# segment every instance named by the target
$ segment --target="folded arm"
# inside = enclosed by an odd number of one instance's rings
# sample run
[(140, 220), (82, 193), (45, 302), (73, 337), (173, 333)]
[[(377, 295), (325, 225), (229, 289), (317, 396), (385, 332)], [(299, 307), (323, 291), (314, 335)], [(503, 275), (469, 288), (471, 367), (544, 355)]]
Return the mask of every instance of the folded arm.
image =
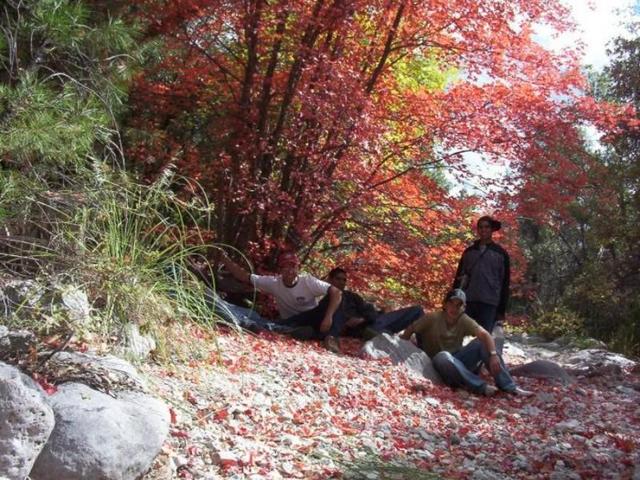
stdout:
[(320, 331), (325, 332), (329, 331), (332, 325), (333, 320), (333, 316), (339, 307), (342, 300), (342, 292), (334, 286), (330, 286), (328, 291), (329, 297), (329, 302), (323, 319), (320, 325)]

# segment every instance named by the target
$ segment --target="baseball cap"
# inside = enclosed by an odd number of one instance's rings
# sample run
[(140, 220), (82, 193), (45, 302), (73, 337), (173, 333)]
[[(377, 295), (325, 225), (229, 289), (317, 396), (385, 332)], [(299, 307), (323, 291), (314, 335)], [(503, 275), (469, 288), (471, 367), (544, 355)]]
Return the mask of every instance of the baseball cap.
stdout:
[(454, 299), (460, 300), (463, 304), (466, 304), (466, 295), (463, 290), (459, 289), (455, 289), (451, 290), (447, 293), (445, 298), (445, 302)]

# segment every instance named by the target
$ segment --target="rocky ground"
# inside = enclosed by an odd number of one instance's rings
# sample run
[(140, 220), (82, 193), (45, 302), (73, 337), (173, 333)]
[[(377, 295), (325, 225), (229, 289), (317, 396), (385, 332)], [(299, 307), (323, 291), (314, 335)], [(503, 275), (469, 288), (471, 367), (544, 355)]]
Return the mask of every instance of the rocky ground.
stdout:
[(505, 361), (513, 366), (544, 357), (572, 368), (576, 380), (567, 384), (543, 379), (517, 378), (521, 387), (537, 392), (528, 398), (500, 394), (490, 399), (436, 385), (388, 361), (361, 358), (361, 341), (346, 340), (342, 356), (330, 353), (314, 342), (301, 342), (277, 335), (241, 336), (231, 332), (221, 333), (206, 355), (168, 367), (149, 364), (142, 368), (158, 394), (171, 406), (171, 435), (146, 480), (181, 478), (210, 479), (245, 479), (410, 478), (535, 479), (640, 478), (640, 377), (634, 364), (621, 359), (616, 366), (596, 362), (599, 368), (584, 369), (576, 352), (555, 344), (537, 345), (522, 338), (508, 338), (505, 348)]

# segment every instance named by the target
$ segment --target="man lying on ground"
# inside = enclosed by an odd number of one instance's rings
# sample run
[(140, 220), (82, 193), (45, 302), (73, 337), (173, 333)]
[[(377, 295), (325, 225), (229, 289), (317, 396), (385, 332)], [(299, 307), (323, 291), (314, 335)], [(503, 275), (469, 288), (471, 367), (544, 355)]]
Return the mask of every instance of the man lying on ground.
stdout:
[[(259, 275), (251, 274), (224, 254), (221, 258), (221, 262), (234, 277), (243, 282), (250, 283), (259, 291), (271, 294), (275, 298), (281, 319), (280, 324), (296, 327), (310, 327), (312, 331), (310, 338), (323, 339), (326, 347), (333, 352), (339, 352), (339, 344), (337, 338), (344, 326), (344, 315), (339, 307), (342, 299), (340, 290), (321, 280), (308, 274), (299, 272), (299, 260), (293, 252), (285, 252), (278, 257), (278, 265), (279, 275)], [(317, 297), (323, 297), (318, 303)]]
[[(454, 388), (463, 387), (475, 393), (490, 396), (496, 393), (497, 389), (513, 394), (528, 395), (533, 393), (517, 387), (497, 350), (492, 336), (465, 313), (466, 295), (461, 289), (455, 289), (447, 293), (443, 306), (443, 310), (426, 314), (405, 330), (400, 337), (408, 340), (415, 333), (420, 347), (430, 356), (434, 366), (446, 384)], [(494, 378), (496, 387), (488, 384), (476, 373), (483, 363)], [(463, 339), (467, 336), (475, 336), (475, 339), (463, 347)]]
[(389, 312), (378, 312), (373, 304), (366, 302), (361, 296), (354, 292), (346, 289), (347, 279), (347, 274), (344, 269), (337, 267), (328, 272), (328, 280), (330, 284), (342, 291), (342, 307), (345, 317), (345, 324), (350, 334), (368, 339), (384, 332), (397, 334), (425, 314), (421, 306), (412, 306)]
[[(287, 334), (295, 337), (300, 335), (304, 338), (308, 338), (308, 328), (294, 327), (274, 322), (261, 317), (254, 309), (240, 306), (222, 297), (218, 292), (219, 284), (213, 282), (213, 272), (208, 262), (202, 258), (195, 258), (190, 260), (189, 265), (190, 269), (205, 284), (204, 291), (204, 297), (208, 307), (212, 309), (215, 314), (228, 323), (252, 332), (267, 331), (278, 333)], [(177, 275), (177, 271), (173, 270), (170, 274), (173, 278)]]

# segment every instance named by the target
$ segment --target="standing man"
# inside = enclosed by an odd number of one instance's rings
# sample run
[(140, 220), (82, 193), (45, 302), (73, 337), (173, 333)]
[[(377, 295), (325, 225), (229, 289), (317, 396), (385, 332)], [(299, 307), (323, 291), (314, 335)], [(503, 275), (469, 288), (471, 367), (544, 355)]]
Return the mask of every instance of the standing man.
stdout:
[(489, 216), (483, 216), (477, 222), (478, 239), (464, 251), (459, 263), (453, 288), (460, 288), (465, 291), (467, 300), (466, 313), (491, 334), (497, 321), (504, 319), (509, 296), (510, 280), (510, 261), (509, 256), (505, 249), (493, 241), (492, 237), (494, 232), (500, 230), (502, 223)]
[(383, 332), (398, 333), (410, 325), (424, 314), (422, 307), (418, 306), (412, 306), (385, 313), (379, 313), (373, 304), (367, 302), (358, 294), (346, 289), (347, 279), (347, 274), (344, 269), (337, 267), (328, 272), (328, 282), (342, 292), (342, 308), (345, 316), (346, 326), (366, 338), (372, 337)]
[[(408, 341), (414, 333), (417, 337), (417, 343), (430, 357), (434, 366), (446, 384), (454, 388), (463, 387), (475, 393), (488, 396), (495, 394), (497, 389), (517, 395), (531, 395), (531, 392), (518, 388), (507, 370), (501, 357), (497, 352), (493, 337), (465, 313), (465, 294), (460, 288), (448, 292), (443, 303), (443, 309), (425, 315), (405, 330), (400, 337)], [(478, 370), (480, 364), (484, 364), (495, 380), (496, 387), (490, 385), (474, 372)], [(474, 335), (475, 339), (463, 347), (463, 338)]]
[[(276, 301), (282, 323), (291, 326), (308, 326), (314, 328), (314, 337), (324, 339), (325, 347), (337, 354), (340, 350), (337, 338), (344, 325), (344, 315), (339, 307), (342, 299), (342, 294), (338, 289), (325, 282), (307, 274), (299, 272), (299, 261), (294, 252), (284, 252), (278, 258), (278, 265), (279, 275), (259, 275), (251, 274), (224, 254), (220, 260), (230, 273), (239, 280), (251, 284), (259, 291), (273, 295)], [(317, 297), (323, 297), (318, 303)]]

